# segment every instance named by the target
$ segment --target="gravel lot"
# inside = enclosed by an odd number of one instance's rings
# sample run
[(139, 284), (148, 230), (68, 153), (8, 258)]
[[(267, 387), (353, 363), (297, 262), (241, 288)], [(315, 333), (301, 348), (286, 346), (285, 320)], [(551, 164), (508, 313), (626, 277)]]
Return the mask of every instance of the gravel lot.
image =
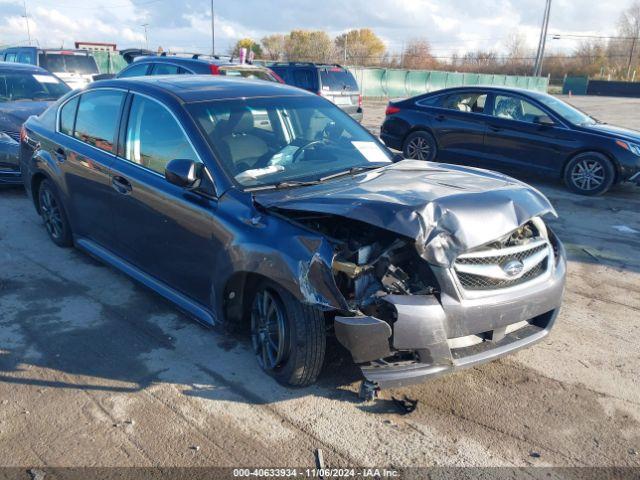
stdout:
[[(540, 344), (499, 361), (410, 388), (384, 391), (376, 404), (362, 404), (357, 400), (358, 372), (337, 349), (330, 357), (317, 386), (298, 390), (284, 389), (259, 371), (247, 341), (200, 327), (158, 296), (78, 251), (58, 249), (50, 242), (30, 202), (19, 188), (0, 192), (0, 466), (313, 466), (313, 451), (320, 447), (329, 466), (528, 466), (640, 466), (640, 347), (640, 188), (621, 186), (604, 198), (585, 198), (566, 193), (558, 184), (527, 179), (542, 189), (556, 206), (561, 218), (550, 222), (567, 247), (570, 260), (568, 286), (564, 308), (551, 335)], [(602, 120), (640, 129), (640, 100), (575, 97), (570, 100)], [(377, 132), (386, 102), (367, 102), (365, 124)], [(404, 394), (419, 400), (417, 411), (401, 417), (390, 397)]]

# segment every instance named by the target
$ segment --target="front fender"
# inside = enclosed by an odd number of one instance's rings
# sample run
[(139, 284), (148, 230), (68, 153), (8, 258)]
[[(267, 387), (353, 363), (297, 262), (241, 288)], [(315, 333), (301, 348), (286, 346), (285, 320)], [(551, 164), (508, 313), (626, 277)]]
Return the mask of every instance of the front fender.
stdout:
[(217, 309), (216, 317), (223, 320), (223, 309), (225, 290), (230, 279), (238, 273), (253, 274), (269, 279), (288, 291), (300, 301), (324, 310), (349, 310), (347, 302), (337, 287), (332, 272), (332, 264), (334, 253), (334, 246), (322, 235), (305, 229), (275, 215), (261, 212), (238, 203), (222, 201), (220, 207), (221, 218), (229, 218), (225, 228), (227, 241), (219, 245), (213, 281), (211, 305)]

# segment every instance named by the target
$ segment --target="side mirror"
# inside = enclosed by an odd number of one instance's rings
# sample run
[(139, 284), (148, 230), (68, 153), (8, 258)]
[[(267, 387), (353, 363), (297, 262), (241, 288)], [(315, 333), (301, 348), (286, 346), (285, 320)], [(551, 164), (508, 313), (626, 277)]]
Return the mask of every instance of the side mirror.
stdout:
[(203, 167), (201, 163), (185, 159), (174, 159), (168, 163), (165, 169), (165, 177), (168, 182), (183, 188), (190, 189), (197, 188), (200, 184), (202, 176), (202, 169)]
[(554, 126), (555, 122), (547, 115), (539, 115), (541, 116), (537, 116), (534, 120), (534, 124), (535, 123), (542, 126)]

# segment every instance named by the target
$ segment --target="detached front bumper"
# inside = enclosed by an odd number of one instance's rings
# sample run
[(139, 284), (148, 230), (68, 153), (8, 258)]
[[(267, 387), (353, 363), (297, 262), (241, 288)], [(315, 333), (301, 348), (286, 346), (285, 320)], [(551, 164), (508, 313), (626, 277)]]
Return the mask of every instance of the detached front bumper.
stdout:
[(556, 257), (549, 276), (537, 282), (478, 298), (468, 299), (461, 295), (454, 282), (447, 281), (449, 270), (435, 271), (443, 288), (438, 299), (433, 295), (399, 296), (390, 295), (382, 299), (394, 310), (394, 321), (390, 322), (372, 317), (335, 317), (336, 338), (351, 352), (355, 362), (359, 364), (365, 378), (383, 388), (403, 386), (422, 382), (430, 378), (490, 361), (540, 341), (549, 333), (559, 312), (565, 285), (566, 259), (562, 245), (558, 242), (556, 246)]

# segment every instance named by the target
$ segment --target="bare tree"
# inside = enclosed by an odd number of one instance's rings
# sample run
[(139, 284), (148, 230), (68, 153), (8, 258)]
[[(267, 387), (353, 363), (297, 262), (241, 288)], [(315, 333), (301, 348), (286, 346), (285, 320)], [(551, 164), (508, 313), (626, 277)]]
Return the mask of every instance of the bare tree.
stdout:
[(406, 45), (402, 53), (402, 68), (415, 69), (425, 69), (430, 70), (437, 67), (437, 62), (431, 52), (431, 44), (425, 39), (411, 39)]
[(263, 48), (263, 52), (269, 60), (273, 60), (275, 61), (283, 59), (286, 53), (286, 43), (287, 43), (285, 35), (281, 34), (272, 34), (262, 38), (261, 43)]
[(629, 78), (632, 66), (638, 64), (638, 38), (640, 35), (640, 2), (636, 0), (626, 10), (622, 12), (618, 21), (618, 32), (620, 37), (627, 37), (621, 40), (621, 43), (628, 54), (627, 65), (627, 78)]
[(386, 48), (384, 44), (376, 34), (371, 29), (365, 28), (364, 29), (352, 30), (336, 37), (335, 41), (336, 53), (343, 63), (368, 66), (380, 64), (386, 52)]
[(334, 52), (334, 43), (324, 31), (292, 30), (287, 38), (286, 47), (286, 53), (288, 60), (293, 61), (327, 62), (332, 59)]

